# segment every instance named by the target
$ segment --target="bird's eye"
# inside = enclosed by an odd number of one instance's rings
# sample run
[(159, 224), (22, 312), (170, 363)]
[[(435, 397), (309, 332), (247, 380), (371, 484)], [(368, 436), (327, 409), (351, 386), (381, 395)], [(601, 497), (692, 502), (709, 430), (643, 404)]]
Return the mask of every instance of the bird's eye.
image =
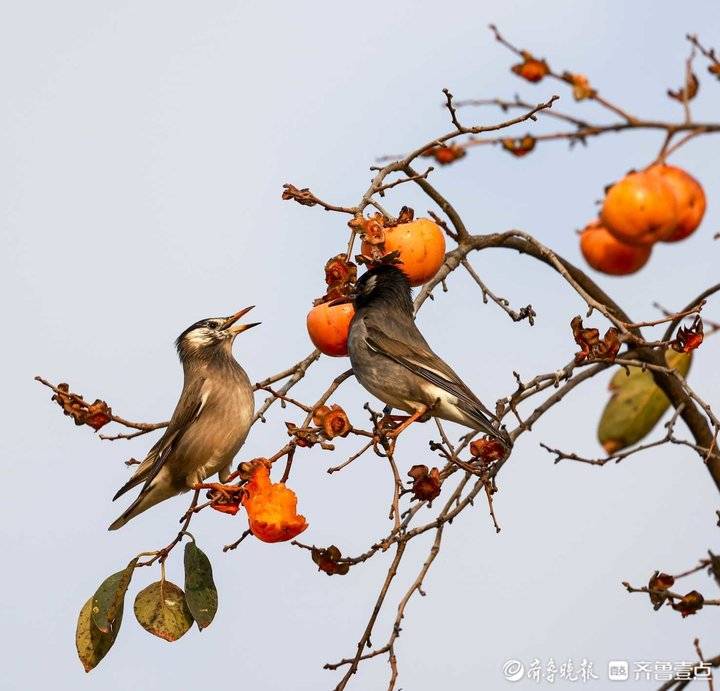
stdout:
[(218, 322), (216, 321), (208, 321), (206, 325), (207, 325), (208, 328), (212, 329), (216, 329), (218, 326)]

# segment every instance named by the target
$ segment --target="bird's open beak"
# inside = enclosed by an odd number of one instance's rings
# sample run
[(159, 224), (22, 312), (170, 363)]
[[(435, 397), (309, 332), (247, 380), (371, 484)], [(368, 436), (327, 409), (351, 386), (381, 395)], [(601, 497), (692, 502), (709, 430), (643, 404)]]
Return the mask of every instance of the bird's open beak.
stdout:
[(235, 324), (238, 320), (255, 307), (253, 306), (249, 306), (228, 317), (224, 323), (222, 329), (224, 331), (229, 331), (232, 335), (236, 335), (251, 328), (260, 324), (260, 322), (245, 324)]

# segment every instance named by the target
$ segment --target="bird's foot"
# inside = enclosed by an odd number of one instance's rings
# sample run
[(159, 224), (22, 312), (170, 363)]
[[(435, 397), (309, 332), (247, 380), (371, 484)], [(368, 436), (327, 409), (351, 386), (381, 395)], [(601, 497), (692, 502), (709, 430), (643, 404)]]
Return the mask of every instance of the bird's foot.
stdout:
[(378, 429), (382, 432), (386, 434), (395, 429), (410, 417), (407, 415), (397, 415), (386, 413), (385, 414), (378, 423)]
[(210, 499), (214, 496), (218, 496), (226, 500), (232, 500), (238, 493), (242, 493), (244, 489), (237, 485), (229, 485), (213, 482), (215, 483), (198, 483), (193, 486), (192, 489), (197, 490), (209, 490), (208, 495)]
[(426, 416), (430, 409), (427, 405), (423, 405), (420, 409), (416, 410), (411, 416), (392, 416), (396, 418), (402, 418), (402, 422), (398, 425), (386, 433), (386, 437), (390, 439), (395, 439), (406, 429), (412, 425), (415, 421), (423, 421), (423, 418)]
[(234, 515), (238, 512), (244, 496), (245, 490), (243, 486), (218, 483), (198, 483), (193, 486), (194, 490), (199, 491), (203, 489), (208, 490), (207, 495), (209, 502), (200, 507), (209, 505), (214, 509), (221, 512)]

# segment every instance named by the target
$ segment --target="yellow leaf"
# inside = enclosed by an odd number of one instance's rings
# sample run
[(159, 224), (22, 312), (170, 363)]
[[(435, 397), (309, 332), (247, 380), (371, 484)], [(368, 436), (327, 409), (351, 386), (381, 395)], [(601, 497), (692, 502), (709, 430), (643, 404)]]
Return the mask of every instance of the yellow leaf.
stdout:
[[(651, 373), (638, 367), (630, 367), (630, 375), (622, 368), (614, 375), (610, 383), (612, 395), (603, 412), (598, 428), (598, 439), (607, 453), (611, 454), (639, 442), (649, 434), (670, 406), (670, 401), (654, 382)], [(693, 355), (667, 350), (666, 355), (667, 366), (678, 370), (681, 375), (687, 376)]]

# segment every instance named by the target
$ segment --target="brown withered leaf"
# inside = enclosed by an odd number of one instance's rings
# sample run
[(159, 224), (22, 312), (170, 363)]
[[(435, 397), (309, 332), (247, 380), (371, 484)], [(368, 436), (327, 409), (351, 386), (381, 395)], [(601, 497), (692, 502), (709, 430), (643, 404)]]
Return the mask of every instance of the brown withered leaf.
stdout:
[(416, 499), (432, 502), (440, 494), (442, 482), (438, 468), (434, 467), (430, 469), (425, 465), (418, 464), (411, 467), (407, 474), (412, 478), (412, 493)]
[(656, 611), (664, 604), (667, 599), (666, 591), (673, 585), (675, 581), (674, 577), (663, 572), (656, 571), (650, 579), (648, 586), (650, 600)]
[(535, 148), (536, 140), (532, 135), (528, 134), (523, 137), (515, 138), (505, 138), (501, 140), (502, 147), (511, 154), (517, 157), (522, 157), (528, 154)]
[(324, 435), (329, 440), (339, 436), (344, 438), (351, 432), (352, 426), (347, 415), (341, 406), (334, 404), (329, 407), (324, 405), (319, 407), (313, 411), (313, 423), (317, 426), (321, 428)]
[(693, 615), (703, 607), (704, 602), (704, 598), (702, 594), (695, 590), (693, 590), (684, 595), (679, 601), (672, 603), (672, 608), (680, 612), (683, 618)]
[(470, 453), (473, 457), (478, 458), (489, 463), (502, 459), (505, 455), (505, 450), (501, 443), (497, 440), (489, 437), (485, 437), (471, 442), (469, 447)]
[(311, 207), (317, 204), (318, 200), (312, 192), (307, 188), (299, 189), (293, 185), (288, 183), (283, 185), (282, 200), (293, 200), (302, 205)]
[(577, 316), (571, 320), (571, 327), (575, 342), (581, 347), (581, 351), (575, 354), (575, 361), (577, 365), (586, 360), (607, 359), (613, 362), (621, 346), (618, 329), (611, 327), (607, 330), (601, 341), (598, 329), (592, 328), (584, 328), (581, 316)]
[(690, 72), (686, 79), (686, 84), (676, 90), (667, 89), (667, 96), (680, 102), (689, 101), (695, 98), (699, 90), (700, 84), (697, 76), (694, 72)]
[(538, 59), (526, 51), (522, 51), (523, 62), (516, 64), (511, 67), (511, 71), (518, 76), (532, 83), (537, 83), (550, 73), (550, 68), (544, 59)]
[(97, 431), (112, 420), (112, 409), (104, 401), (97, 399), (94, 403), (90, 404), (83, 400), (82, 396), (71, 392), (67, 383), (61, 383), (56, 387), (58, 391), (53, 395), (51, 400), (56, 401), (63, 410), (64, 414), (72, 417), (77, 426), (86, 424)]
[(671, 347), (678, 352), (688, 353), (697, 348), (702, 344), (704, 337), (704, 332), (702, 319), (698, 315), (691, 326), (687, 328), (683, 327), (679, 328), (675, 340), (671, 343)]
[(334, 544), (326, 548), (321, 548), (313, 547), (311, 553), (312, 560), (317, 564), (319, 569), (329, 575), (345, 575), (348, 573), (350, 566), (348, 563), (338, 563), (342, 556), (341, 552)]
[(594, 97), (597, 92), (591, 87), (588, 79), (585, 75), (568, 72), (567, 71), (562, 74), (562, 79), (573, 87), (572, 90), (573, 96), (577, 102), (579, 101)]

